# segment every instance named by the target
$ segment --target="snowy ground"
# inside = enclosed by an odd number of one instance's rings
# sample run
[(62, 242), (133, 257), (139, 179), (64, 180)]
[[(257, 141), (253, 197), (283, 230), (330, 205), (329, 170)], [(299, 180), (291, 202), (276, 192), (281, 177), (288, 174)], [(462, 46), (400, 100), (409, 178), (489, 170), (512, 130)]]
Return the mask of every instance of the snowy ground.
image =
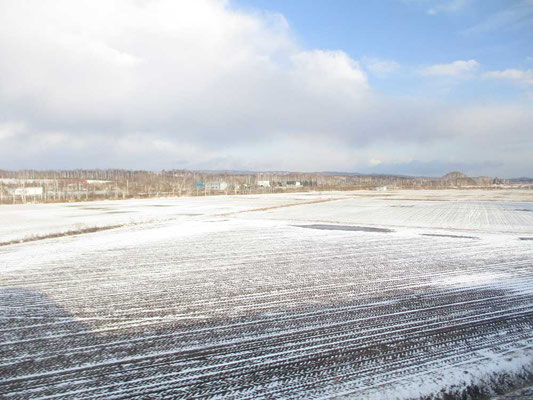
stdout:
[(125, 225), (162, 221), (183, 221), (199, 217), (214, 216), (248, 210), (321, 200), (349, 196), (349, 193), (302, 193), (297, 194), (230, 196), (187, 197), (175, 198), (137, 199), (109, 201), (101, 201), (70, 203), (2, 205), (0, 209), (0, 243), (15, 240), (19, 240), (56, 233), (81, 230), (86, 228)]
[(405, 191), (397, 192), (345, 192), (141, 200), (0, 207), (0, 242), (73, 230), (79, 222), (89, 226), (127, 225), (106, 231), (0, 246), (0, 398), (194, 398), (201, 397), (260, 398), (415, 398), (444, 390), (458, 392), (469, 386), (483, 390), (506, 387), (515, 377), (533, 372), (533, 196), (529, 191)]
[[(182, 221), (232, 213), (238, 213), (265, 208), (275, 209), (297, 204), (316, 203), (314, 207), (292, 208), (288, 210), (290, 218), (317, 220), (322, 219), (332, 222), (459, 228), (508, 229), (530, 231), (533, 219), (533, 214), (524, 214), (521, 209), (530, 209), (533, 201), (533, 191), (523, 190), (409, 190), (387, 192), (365, 191), (343, 192), (319, 192), (261, 195), (190, 197), (68, 203), (1, 205), (0, 210), (0, 243), (43, 236), (50, 234), (82, 230), (88, 228), (135, 224), (160, 221)], [(346, 199), (331, 207), (327, 204), (319, 205), (323, 200)], [(276, 213), (275, 217), (269, 214), (267, 218), (285, 218), (283, 213)]]

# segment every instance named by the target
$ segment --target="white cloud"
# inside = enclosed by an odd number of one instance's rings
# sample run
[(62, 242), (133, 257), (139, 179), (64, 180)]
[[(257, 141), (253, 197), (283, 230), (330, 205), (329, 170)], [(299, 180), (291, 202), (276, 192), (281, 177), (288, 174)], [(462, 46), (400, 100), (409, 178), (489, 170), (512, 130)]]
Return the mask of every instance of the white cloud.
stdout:
[(476, 60), (472, 59), (467, 61), (459, 60), (453, 62), (448, 64), (439, 64), (430, 66), (422, 69), (421, 72), (422, 75), (431, 76), (435, 76), (439, 75), (446, 76), (459, 76), (477, 71), (479, 69), (480, 65)]
[(431, 6), (426, 12), (431, 15), (435, 15), (441, 13), (455, 13), (460, 11), (465, 8), (465, 6), (471, 1), (467, 0), (440, 0), (436, 1), (431, 1)]
[(514, 82), (518, 84), (527, 85), (533, 85), (533, 70), (529, 69), (528, 70), (512, 69), (507, 69), (500, 71), (489, 71), (483, 74), (483, 77), (489, 79), (495, 79), (506, 80)]
[(367, 57), (363, 57), (362, 62), (366, 69), (373, 74), (379, 76), (386, 76), (391, 74), (397, 71), (400, 67), (399, 63), (389, 60), (383, 60), (375, 58)]
[(111, 130), (116, 134), (123, 132), (155, 131), (192, 140), (232, 140), (219, 133), (231, 131), (234, 138), (244, 140), (252, 136), (287, 127), (298, 129), (299, 122), (294, 113), (308, 112), (320, 126), (329, 116), (317, 117), (325, 102), (337, 102), (335, 109), (352, 107), (368, 90), (365, 74), (354, 60), (341, 51), (306, 50), (297, 46), (287, 29), (286, 21), (278, 15), (249, 15), (235, 11), (219, 1), (197, 0), (188, 2), (167, 0), (140, 2), (119, 0), (112, 2), (87, 1), (83, 2), (59, 1), (5, 2), (0, 17), (0, 51), (3, 59), (10, 62), (0, 64), (0, 74), (3, 78), (0, 90), (0, 105), (15, 117), (29, 118), (34, 125), (53, 124), (54, 128), (91, 131)]
[[(444, 143), (454, 143), (460, 151), (475, 153), (482, 142), (518, 144), (533, 127), (533, 123), (525, 112), (505, 112), (498, 108), (487, 111), (472, 110), (472, 119), (468, 118), (470, 107), (456, 108), (431, 101), (389, 97), (372, 89), (360, 64), (343, 51), (304, 48), (293, 38), (286, 20), (280, 14), (239, 12), (228, 3), (213, 0), (79, 1), (64, 0), (0, 1), (0, 107), (0, 145), (3, 168), (76, 168), (80, 167), (281, 169), (306, 170), (356, 170), (379, 161), (383, 163), (414, 159), (439, 159)], [(452, 75), (475, 71), (480, 65), (474, 60), (429, 67), (429, 74)], [(392, 61), (365, 59), (362, 64), (373, 74), (393, 73), (399, 66)], [(490, 149), (479, 156), (498, 158), (500, 152)], [(517, 160), (530, 159), (526, 151), (512, 153)]]
[(24, 132), (26, 128), (25, 123), (10, 121), (12, 122), (1, 122), (0, 120), (0, 140), (9, 138)]
[(402, 0), (408, 4), (412, 4), (425, 9), (427, 14), (431, 15), (435, 15), (441, 13), (456, 13), (462, 11), (467, 5), (471, 3), (471, 0)]
[(488, 32), (507, 30), (513, 30), (530, 29), (533, 24), (533, 0), (517, 0), (515, 1), (502, 2), (506, 6), (496, 12), (491, 14), (487, 17), (477, 24), (463, 31), (466, 34), (480, 34)]

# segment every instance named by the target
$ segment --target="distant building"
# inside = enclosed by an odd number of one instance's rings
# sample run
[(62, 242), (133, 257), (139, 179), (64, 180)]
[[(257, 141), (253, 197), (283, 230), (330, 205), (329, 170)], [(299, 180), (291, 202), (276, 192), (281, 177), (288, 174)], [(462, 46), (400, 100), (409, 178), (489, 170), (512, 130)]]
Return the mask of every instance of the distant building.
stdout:
[(104, 180), (93, 180), (89, 179), (84, 181), (87, 183), (85, 184), (90, 185), (95, 185), (112, 184), (113, 182), (114, 181)]
[(206, 190), (221, 190), (219, 191), (226, 190), (228, 186), (228, 184), (227, 183), (222, 181), (223, 182), (209, 182), (205, 183), (205, 186)]
[(266, 180), (260, 180), (258, 181), (257, 182), (257, 186), (262, 187), (270, 187), (270, 181)]
[(301, 183), (298, 181), (287, 181), (287, 186), (293, 187), (297, 187), (301, 186)]
[(376, 190), (379, 191), (385, 191), (389, 190), (387, 188), (387, 186), (380, 186), (382, 187), (377, 187)]
[(15, 196), (22, 196), (20, 197), (27, 196), (42, 196), (43, 194), (43, 188), (41, 187), (25, 187), (21, 188), (16, 188), (11, 191), (11, 194)]

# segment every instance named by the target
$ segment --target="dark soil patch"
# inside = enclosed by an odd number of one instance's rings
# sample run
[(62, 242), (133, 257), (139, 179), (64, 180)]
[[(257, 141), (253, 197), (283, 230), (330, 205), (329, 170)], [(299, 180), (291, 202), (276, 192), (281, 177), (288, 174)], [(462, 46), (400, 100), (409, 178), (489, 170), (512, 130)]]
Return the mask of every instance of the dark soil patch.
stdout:
[(326, 230), (349, 231), (374, 232), (389, 233), (394, 231), (390, 229), (385, 228), (381, 228), (360, 226), (339, 225), (321, 224), (314, 224), (310, 225), (294, 225), (292, 226), (311, 229)]
[(460, 235), (444, 234), (421, 234), (422, 236), (441, 237), (453, 238), (466, 239), (473, 239), (477, 240), (481, 239), (479, 237), (469, 236)]
[(204, 214), (198, 213), (177, 213), (173, 215), (180, 216), (199, 216)]
[(94, 227), (82, 229), (43, 235), (35, 236), (30, 237), (18, 240), (14, 240), (5, 242), (0, 242), (0, 246), (5, 246), (14, 244), (23, 243), (59, 237), (76, 235), (95, 232), (123, 227), (125, 225), (116, 225), (101, 227)]

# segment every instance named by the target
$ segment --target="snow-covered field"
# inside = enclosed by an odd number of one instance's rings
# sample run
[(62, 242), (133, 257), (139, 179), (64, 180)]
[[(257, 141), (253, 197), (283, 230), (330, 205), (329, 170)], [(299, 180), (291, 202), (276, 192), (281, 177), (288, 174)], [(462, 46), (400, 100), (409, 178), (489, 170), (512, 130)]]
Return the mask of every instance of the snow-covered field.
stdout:
[[(515, 212), (530, 207), (533, 200), (533, 191), (523, 190), (419, 190), (405, 191), (386, 192), (366, 191), (342, 192), (320, 192), (235, 196), (219, 196), (83, 202), (73, 203), (4, 205), (0, 206), (0, 243), (45, 236), (51, 234), (77, 231), (89, 228), (167, 221), (182, 221), (222, 215), (244, 213), (251, 210), (283, 208), (293, 205), (315, 203), (315, 208), (290, 208), (288, 217), (306, 220), (323, 218), (330, 222), (439, 227), (498, 229), (523, 229), (525, 223), (525, 232), (531, 227), (533, 215)], [(319, 203), (338, 199), (347, 199), (333, 206)], [(278, 218), (285, 218), (283, 213), (276, 213)], [(317, 214), (314, 219), (308, 212)]]
[(86, 228), (136, 224), (150, 222), (174, 220), (179, 221), (190, 219), (194, 217), (203, 217), (266, 207), (331, 198), (331, 194), (302, 194), (289, 195), (251, 196), (217, 196), (120, 200), (68, 203), (3, 205), (0, 209), (0, 243), (56, 233), (81, 230)]
[(447, 191), (345, 192), (137, 200), (0, 207), (0, 242), (75, 230), (84, 227), (125, 225), (111, 230), (0, 246), (0, 398), (249, 398), (409, 398), (449, 391), (503, 389), (516, 378), (533, 372), (533, 192), (524, 191)]

